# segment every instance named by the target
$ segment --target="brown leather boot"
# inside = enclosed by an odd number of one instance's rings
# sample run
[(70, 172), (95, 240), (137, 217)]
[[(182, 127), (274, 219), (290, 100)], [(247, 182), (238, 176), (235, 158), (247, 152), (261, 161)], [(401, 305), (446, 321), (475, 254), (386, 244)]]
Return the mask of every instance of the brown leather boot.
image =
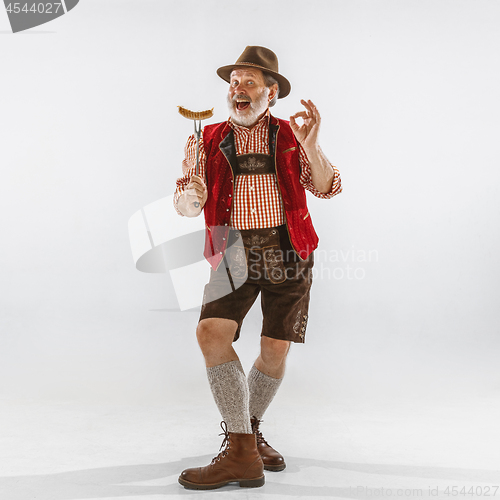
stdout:
[(262, 422), (255, 417), (251, 418), (252, 429), (256, 437), (258, 450), (262, 458), (265, 470), (272, 471), (281, 471), (285, 469), (286, 465), (283, 456), (269, 445), (259, 430), (259, 424)]
[(179, 477), (179, 483), (188, 489), (206, 490), (219, 488), (231, 482), (238, 482), (240, 487), (259, 487), (264, 485), (265, 481), (263, 463), (258, 451), (255, 434), (244, 434), (227, 432), (227, 424), (223, 421), (221, 425), (225, 435), (221, 448), (227, 447), (214, 458), (210, 464), (204, 467), (192, 468), (184, 470)]

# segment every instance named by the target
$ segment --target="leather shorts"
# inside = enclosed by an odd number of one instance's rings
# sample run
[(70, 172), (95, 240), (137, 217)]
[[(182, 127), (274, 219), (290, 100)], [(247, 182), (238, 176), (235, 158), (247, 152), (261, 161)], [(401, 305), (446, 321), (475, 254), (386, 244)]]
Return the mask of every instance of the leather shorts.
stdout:
[(228, 240), (228, 249), (217, 271), (211, 270), (210, 280), (205, 288), (200, 320), (208, 318), (221, 318), (234, 320), (237, 324), (234, 342), (239, 338), (243, 320), (260, 293), (263, 318), (261, 336), (301, 343), (305, 343), (305, 333), (307, 324), (312, 272), (314, 261), (313, 253), (305, 260), (300, 259), (292, 249), (285, 225), (273, 228), (246, 230), (231, 230)]

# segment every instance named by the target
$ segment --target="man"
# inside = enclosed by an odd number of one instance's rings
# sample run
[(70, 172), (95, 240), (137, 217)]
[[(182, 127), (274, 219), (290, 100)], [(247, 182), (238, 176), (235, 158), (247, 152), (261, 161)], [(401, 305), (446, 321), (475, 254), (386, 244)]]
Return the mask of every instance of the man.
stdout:
[[(206, 226), (205, 256), (211, 265), (211, 278), (206, 287), (196, 336), (205, 359), (210, 387), (223, 419), (224, 449), (208, 466), (184, 470), (178, 480), (187, 489), (215, 489), (233, 481), (246, 488), (264, 485), (264, 470), (279, 471), (286, 467), (284, 458), (266, 442), (259, 428), (261, 419), (277, 391), (284, 375), (286, 358), (291, 342), (304, 343), (313, 263), (313, 252), (318, 242), (306, 204), (305, 188), (320, 198), (330, 198), (342, 191), (339, 171), (329, 163), (318, 145), (320, 114), (311, 101), (300, 101), (306, 109), (290, 117), (290, 122), (273, 118), (268, 108), (288, 95), (291, 87), (289, 81), (279, 73), (277, 56), (265, 47), (247, 46), (235, 64), (218, 68), (217, 74), (230, 84), (227, 98), (230, 116), (227, 122), (205, 126), (200, 143), (199, 159), (200, 175), (195, 176), (196, 146), (194, 135), (187, 142), (182, 177), (177, 182), (174, 204), (181, 215), (196, 216), (204, 211)], [(263, 325), (261, 336), (261, 351), (247, 378), (232, 344), (239, 337), (242, 321), (260, 292), (262, 301)], [(298, 117), (304, 119), (301, 126), (295, 121)]]

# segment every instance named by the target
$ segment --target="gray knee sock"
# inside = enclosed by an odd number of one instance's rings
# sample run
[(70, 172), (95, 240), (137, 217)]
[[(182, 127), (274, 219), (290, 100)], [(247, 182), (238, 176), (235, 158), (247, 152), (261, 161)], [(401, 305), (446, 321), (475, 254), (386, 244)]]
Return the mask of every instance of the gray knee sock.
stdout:
[(253, 365), (248, 376), (248, 383), (250, 396), (249, 399), (249, 408), (251, 417), (255, 417), (260, 420), (277, 392), (283, 378), (278, 379), (268, 376), (261, 372)]
[(215, 400), (223, 419), (226, 423), (229, 432), (251, 434), (252, 432), (250, 421), (249, 406), (249, 393), (247, 380), (241, 364), (239, 360), (225, 363), (212, 367), (207, 367), (207, 374), (211, 389)]

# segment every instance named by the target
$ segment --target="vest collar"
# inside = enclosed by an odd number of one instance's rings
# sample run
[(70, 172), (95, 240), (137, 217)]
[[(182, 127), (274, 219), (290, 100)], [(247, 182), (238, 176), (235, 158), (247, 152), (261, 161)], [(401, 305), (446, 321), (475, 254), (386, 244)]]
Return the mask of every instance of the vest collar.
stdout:
[[(220, 149), (226, 158), (234, 172), (237, 167), (237, 158), (234, 137), (234, 132), (228, 119), (221, 133), (222, 140), (219, 144)], [(270, 114), (268, 108), (269, 118), (269, 149), (270, 155), (274, 156), (276, 149), (276, 140), (278, 131), (280, 127), (279, 120)]]

